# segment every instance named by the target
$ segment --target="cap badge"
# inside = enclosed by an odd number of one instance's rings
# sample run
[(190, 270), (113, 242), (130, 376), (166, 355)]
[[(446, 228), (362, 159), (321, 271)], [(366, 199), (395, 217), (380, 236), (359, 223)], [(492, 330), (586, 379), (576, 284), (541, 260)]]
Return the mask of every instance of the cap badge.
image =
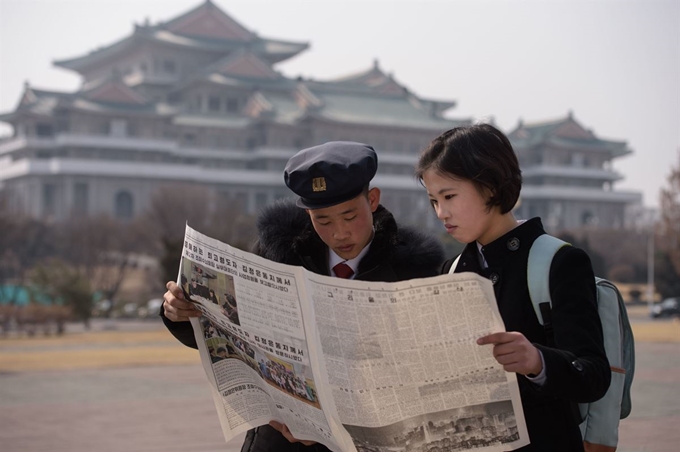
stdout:
[(316, 177), (318, 178), (313, 178), (312, 183), (312, 188), (314, 192), (319, 192), (326, 191), (327, 188), (325, 178), (323, 177)]

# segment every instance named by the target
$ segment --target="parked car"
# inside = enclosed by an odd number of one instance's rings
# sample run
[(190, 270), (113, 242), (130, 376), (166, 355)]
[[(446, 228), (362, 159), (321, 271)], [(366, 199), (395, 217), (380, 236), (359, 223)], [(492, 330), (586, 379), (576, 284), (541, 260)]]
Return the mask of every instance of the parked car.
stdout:
[(156, 298), (148, 301), (145, 306), (141, 308), (139, 313), (140, 317), (145, 318), (158, 318), (160, 311), (162, 305), (164, 300), (161, 298)]
[(661, 303), (655, 304), (651, 307), (650, 313), (651, 317), (656, 318), (663, 317), (680, 316), (680, 297), (674, 297), (670, 298), (664, 299)]
[(133, 318), (137, 316), (138, 305), (136, 303), (132, 302), (128, 302), (123, 305), (121, 315), (125, 318)]
[(160, 307), (163, 303), (163, 299), (156, 298), (148, 301), (137, 309), (137, 317), (144, 319), (154, 319), (159, 318)]

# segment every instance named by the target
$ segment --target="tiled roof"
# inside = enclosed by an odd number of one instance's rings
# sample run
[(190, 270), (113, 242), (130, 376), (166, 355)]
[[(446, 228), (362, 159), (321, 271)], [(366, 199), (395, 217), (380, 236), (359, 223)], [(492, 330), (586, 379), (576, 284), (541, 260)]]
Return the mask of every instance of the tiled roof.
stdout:
[(551, 145), (568, 148), (580, 148), (592, 151), (605, 151), (617, 156), (625, 155), (631, 152), (624, 141), (603, 140), (597, 137), (592, 131), (585, 128), (575, 120), (570, 112), (566, 118), (532, 124), (524, 124), (520, 122), (516, 128), (507, 135), (515, 148), (524, 149), (539, 146)]
[[(181, 96), (197, 84), (209, 83), (223, 87), (232, 87), (251, 93), (243, 116), (228, 115), (182, 114), (175, 119), (175, 124), (214, 127), (245, 127), (258, 119), (291, 125), (310, 117), (340, 123), (387, 127), (399, 127), (440, 131), (472, 121), (446, 119), (441, 114), (456, 103), (421, 99), (381, 69), (376, 61), (372, 67), (359, 73), (329, 81), (318, 81), (286, 78), (271, 67), (274, 62), (307, 48), (307, 44), (263, 39), (247, 30), (208, 0), (190, 11), (164, 24), (135, 26), (134, 34), (109, 46), (75, 59), (59, 61), (55, 64), (81, 71), (97, 66), (143, 42), (154, 41), (178, 47), (215, 51), (213, 63), (193, 71), (180, 79), (136, 72), (104, 79), (88, 80), (79, 92), (65, 95), (67, 106), (91, 112), (155, 112), (165, 115), (178, 114), (178, 108), (148, 100), (139, 95), (138, 85), (159, 85)], [(47, 98), (32, 106), (36, 113), (49, 115), (60, 98), (46, 94)]]
[(420, 108), (406, 97), (369, 96), (346, 93), (338, 93), (314, 91), (315, 95), (325, 104), (316, 114), (326, 119), (339, 122), (358, 124), (368, 124), (395, 127), (406, 127), (439, 130), (445, 130), (463, 124), (468, 124), (470, 120), (452, 120), (430, 115), (428, 111)]
[(309, 43), (262, 38), (249, 31), (211, 2), (207, 1), (188, 12), (163, 24), (153, 26), (147, 25), (136, 25), (132, 34), (110, 45), (100, 48), (78, 57), (54, 61), (54, 65), (78, 71), (82, 71), (95, 66), (144, 42), (157, 42), (178, 47), (212, 52), (225, 55), (247, 43), (252, 53), (260, 55), (272, 63), (283, 61), (309, 48)]

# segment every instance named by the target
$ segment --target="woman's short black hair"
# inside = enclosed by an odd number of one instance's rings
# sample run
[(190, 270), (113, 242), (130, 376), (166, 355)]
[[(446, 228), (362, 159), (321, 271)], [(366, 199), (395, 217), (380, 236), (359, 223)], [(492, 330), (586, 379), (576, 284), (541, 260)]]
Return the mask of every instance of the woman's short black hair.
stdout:
[(502, 214), (512, 210), (518, 200), (522, 183), (521, 170), (515, 153), (507, 137), (498, 129), (488, 124), (478, 124), (469, 126), (456, 127), (445, 132), (433, 140), (421, 154), (417, 163), (415, 173), (416, 178), (422, 183), (422, 178), (425, 172), (431, 169), (442, 175), (472, 182), (482, 194), (487, 189), (490, 196), (487, 202), (487, 207), (499, 206)]

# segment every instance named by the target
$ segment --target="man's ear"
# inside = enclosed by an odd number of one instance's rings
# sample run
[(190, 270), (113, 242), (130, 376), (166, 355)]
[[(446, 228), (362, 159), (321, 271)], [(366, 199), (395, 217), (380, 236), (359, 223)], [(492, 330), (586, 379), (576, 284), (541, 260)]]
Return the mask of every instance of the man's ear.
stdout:
[(369, 190), (367, 195), (371, 209), (372, 212), (375, 212), (379, 204), (381, 192), (379, 188), (375, 187), (374, 187)]

